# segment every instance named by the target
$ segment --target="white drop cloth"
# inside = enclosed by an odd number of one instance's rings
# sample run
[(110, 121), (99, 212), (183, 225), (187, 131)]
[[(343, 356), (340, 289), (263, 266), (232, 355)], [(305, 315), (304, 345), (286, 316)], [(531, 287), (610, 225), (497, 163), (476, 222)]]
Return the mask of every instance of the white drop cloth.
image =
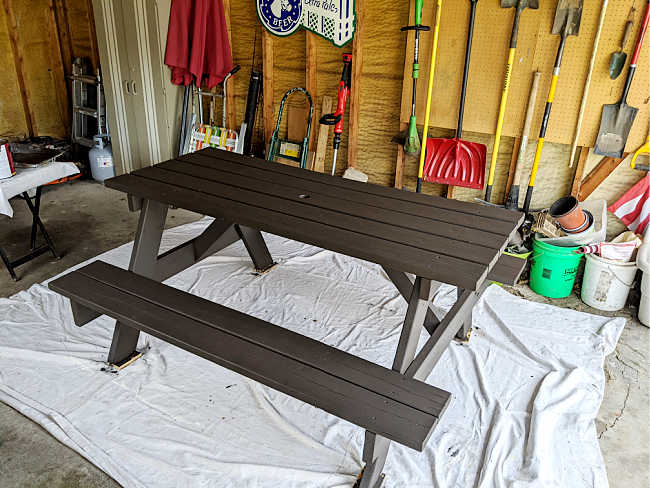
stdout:
[[(79, 329), (74, 325), (67, 300), (40, 284), (7, 299), (0, 299), (0, 400), (18, 409), (127, 487), (191, 487), (282, 488), (351, 487), (361, 467), (363, 433), (362, 429), (149, 336), (142, 334), (140, 346), (147, 348), (143, 357), (121, 372), (107, 371), (105, 364), (114, 323), (104, 316)], [(625, 322), (534, 303), (514, 297), (497, 286), (491, 286), (474, 310), (474, 333), (468, 346), (452, 343), (429, 378), (430, 383), (453, 393), (453, 399), (422, 454), (393, 442), (386, 467), (386, 487), (573, 488), (608, 486), (594, 423), (604, 390), (603, 357), (613, 351)], [(255, 275), (243, 246), (239, 242), (169, 280), (169, 284), (283, 326), (390, 368), (407, 305), (377, 265), (273, 236), (266, 236), (271, 251), (280, 265), (267, 275)], [(199, 233), (210, 220), (165, 231), (164, 249)], [(102, 260), (126, 267), (132, 245), (126, 245), (99, 256)], [(434, 299), (443, 314), (455, 300), (455, 290), (447, 286)]]
[(0, 180), (0, 213), (13, 217), (13, 210), (9, 199), (26, 191), (62, 178), (79, 173), (79, 170), (75, 164), (71, 162), (63, 162), (53, 161), (34, 168), (16, 168), (16, 175), (9, 178)]

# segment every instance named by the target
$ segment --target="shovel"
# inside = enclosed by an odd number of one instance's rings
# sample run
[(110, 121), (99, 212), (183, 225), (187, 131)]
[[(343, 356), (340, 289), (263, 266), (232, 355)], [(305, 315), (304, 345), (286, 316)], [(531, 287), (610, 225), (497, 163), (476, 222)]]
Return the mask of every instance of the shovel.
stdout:
[(496, 165), (498, 157), (500, 142), (507, 104), (512, 73), (517, 45), (519, 26), (522, 13), (527, 8), (534, 10), (539, 8), (539, 0), (501, 0), (501, 8), (516, 8), (515, 16), (510, 41), (510, 48), (500, 106), (494, 143), (489, 172), (488, 182), (485, 197), (485, 201), (490, 202), (494, 180)]
[(538, 169), (541, 157), (556, 91), (566, 42), (569, 36), (578, 36), (580, 27), (583, 5), (583, 0), (559, 0), (556, 9), (556, 13), (552, 30), (552, 34), (561, 36), (561, 41), (558, 47), (551, 85), (549, 91), (541, 128), (526, 195), (523, 209), (526, 214), (529, 211)]
[(478, 0), (470, 0), (471, 4), (469, 27), (467, 40), (461, 96), (456, 137), (452, 139), (433, 138), (427, 139), (426, 152), (426, 162), (424, 170), (424, 181), (478, 189), (482, 189), (484, 185), (487, 147), (482, 144), (462, 140), (462, 130), (467, 84), (468, 79), (475, 19)]
[(634, 21), (635, 8), (632, 7), (625, 25), (624, 32), (619, 51), (613, 53), (611, 58), (609, 72), (611, 79), (616, 79), (621, 73), (626, 63), (627, 55), (624, 50), (631, 34)]
[(623, 154), (632, 125), (638, 112), (638, 108), (629, 106), (626, 102), (635, 73), (643, 42), (650, 19), (650, 0), (648, 2), (644, 18), (636, 43), (635, 50), (630, 62), (627, 78), (621, 99), (617, 104), (604, 105), (602, 113), (601, 123), (594, 152), (599, 155), (615, 158), (621, 158)]

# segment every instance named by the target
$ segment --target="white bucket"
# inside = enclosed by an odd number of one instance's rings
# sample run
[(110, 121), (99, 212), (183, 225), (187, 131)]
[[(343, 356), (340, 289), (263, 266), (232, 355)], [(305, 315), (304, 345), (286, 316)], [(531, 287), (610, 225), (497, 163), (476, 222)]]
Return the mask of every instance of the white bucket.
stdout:
[(593, 308), (605, 311), (616, 311), (624, 308), (630, 289), (633, 285), (637, 269), (636, 262), (623, 263), (599, 257), (591, 254), (587, 254), (585, 270), (582, 284), (581, 297), (582, 301)]

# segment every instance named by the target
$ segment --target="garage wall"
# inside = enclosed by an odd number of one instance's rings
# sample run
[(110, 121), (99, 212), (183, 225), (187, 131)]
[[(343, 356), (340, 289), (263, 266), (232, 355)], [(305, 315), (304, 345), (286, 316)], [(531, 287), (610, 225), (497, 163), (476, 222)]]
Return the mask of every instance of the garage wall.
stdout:
[(65, 79), (71, 70), (72, 59), (76, 57), (87, 57), (95, 69), (99, 66), (94, 25), (90, 0), (1, 0), (0, 14), (0, 135), (13, 137), (36, 136), (69, 137), (71, 110), (69, 88), (69, 82)]
[[(386, 0), (366, 2), (362, 80), (355, 90), (361, 90), (361, 109), (358, 166), (375, 184), (394, 185), (397, 147), (391, 140), (409, 116), (403, 107), (410, 108), (410, 79), (404, 84), (404, 72), (410, 73), (412, 58), (412, 36), (400, 32), (399, 28), (409, 23), (409, 2), (393, 3)], [(571, 190), (576, 169), (568, 166), (570, 149), (567, 143), (572, 140), (602, 1), (586, 0), (580, 35), (569, 39), (556, 100), (533, 201), (533, 207), (544, 207)], [(549, 34), (557, 3), (548, 1), (537, 11), (525, 11), (505, 130), (496, 173), (494, 201), (503, 199), (515, 138), (520, 135), (532, 70), (539, 69), (543, 73), (532, 139), (527, 155), (526, 176), (531, 165), (559, 37)], [(479, 1), (467, 105), (465, 138), (486, 144), (491, 152), (514, 9), (500, 9), (497, 1)], [(457, 114), (469, 2), (444, 2), (432, 117), (432, 136), (452, 136)], [(617, 49), (625, 19), (635, 0), (611, 0), (598, 53), (581, 145), (593, 146), (602, 104), (618, 101), (626, 72), (615, 81), (608, 80), (607, 67), (611, 53)], [(239, 124), (244, 114), (249, 74), (254, 52), (259, 65), (262, 57), (261, 39), (263, 30), (257, 18), (254, 0), (230, 0), (233, 56), (236, 64), (242, 64), (242, 71), (234, 78), (236, 119)], [(289, 88), (306, 85), (306, 33), (299, 32), (288, 38), (274, 38), (274, 118), (282, 95)], [(351, 44), (340, 50), (317, 37), (317, 90), (313, 94), (318, 119), (323, 94), (335, 97), (341, 69), (341, 53), (351, 51)], [(648, 130), (649, 44), (647, 38), (628, 102), (640, 109), (627, 149), (632, 151), (643, 142)], [(625, 161), (606, 181), (595, 195), (613, 201), (643, 174), (627, 168)], [(412, 191), (415, 187), (417, 159), (405, 157), (404, 186)], [(431, 34), (424, 32), (421, 41), (421, 73), (427, 73)], [(458, 188), (453, 197), (466, 200), (481, 196), (483, 192)], [(339, 157), (340, 172), (346, 167), (347, 125)], [(423, 119), (424, 95), (426, 80), (424, 75), (420, 82), (419, 121)], [(634, 37), (638, 31), (645, 4), (637, 2)], [(433, 23), (433, 2), (425, 2), (424, 22)], [(445, 189), (441, 185), (425, 184), (424, 192), (441, 195)], [(586, 165), (585, 175), (601, 158), (591, 155)], [(326, 166), (331, 160), (331, 148), (327, 149)], [(631, 58), (632, 39), (625, 48)]]

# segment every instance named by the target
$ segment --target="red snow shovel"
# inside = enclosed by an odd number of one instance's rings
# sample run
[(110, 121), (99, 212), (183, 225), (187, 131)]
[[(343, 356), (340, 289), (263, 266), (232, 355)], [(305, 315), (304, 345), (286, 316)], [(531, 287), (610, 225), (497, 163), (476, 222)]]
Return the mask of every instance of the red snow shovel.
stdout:
[(461, 140), (466, 92), (470, 63), (473, 34), (477, 4), (478, 0), (470, 0), (471, 5), (469, 28), (466, 48), (465, 63), (456, 137), (452, 139), (429, 138), (426, 147), (426, 161), (424, 171), (424, 181), (478, 189), (482, 189), (484, 185), (487, 147), (482, 144)]

